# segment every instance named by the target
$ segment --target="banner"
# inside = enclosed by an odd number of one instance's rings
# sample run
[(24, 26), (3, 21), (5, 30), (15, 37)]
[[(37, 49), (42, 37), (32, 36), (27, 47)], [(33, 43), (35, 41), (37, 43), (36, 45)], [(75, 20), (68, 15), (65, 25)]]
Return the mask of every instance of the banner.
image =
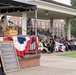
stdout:
[(24, 57), (24, 55), (29, 53), (36, 54), (37, 50), (38, 50), (38, 46), (37, 39), (35, 36), (9, 36), (5, 37), (0, 37), (0, 41), (13, 41), (16, 51), (17, 55), (21, 57)]

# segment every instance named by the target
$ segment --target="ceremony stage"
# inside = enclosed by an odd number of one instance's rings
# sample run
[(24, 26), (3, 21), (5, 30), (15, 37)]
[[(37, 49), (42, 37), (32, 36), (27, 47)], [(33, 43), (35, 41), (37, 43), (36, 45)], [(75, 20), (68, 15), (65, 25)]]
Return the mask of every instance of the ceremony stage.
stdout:
[(38, 40), (36, 36), (24, 36), (20, 35), (22, 36), (10, 36), (0, 37), (0, 41), (13, 41), (16, 52), (16, 53), (18, 57), (20, 68), (31, 67), (35, 66), (39, 66), (40, 64), (40, 55), (38, 53)]

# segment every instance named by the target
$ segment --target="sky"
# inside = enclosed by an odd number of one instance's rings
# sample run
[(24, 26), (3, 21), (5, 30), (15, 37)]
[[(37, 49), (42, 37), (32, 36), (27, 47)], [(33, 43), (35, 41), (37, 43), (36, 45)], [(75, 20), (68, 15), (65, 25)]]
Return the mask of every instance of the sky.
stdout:
[(63, 3), (68, 5), (72, 5), (70, 3), (70, 0), (53, 0), (61, 3)]

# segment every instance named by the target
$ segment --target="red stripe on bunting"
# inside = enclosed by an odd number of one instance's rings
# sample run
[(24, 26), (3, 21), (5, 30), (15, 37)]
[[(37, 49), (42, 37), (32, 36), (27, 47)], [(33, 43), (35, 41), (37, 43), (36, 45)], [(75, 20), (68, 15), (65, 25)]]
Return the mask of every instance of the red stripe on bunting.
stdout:
[[(38, 46), (37, 39), (38, 38), (34, 37), (31, 36), (29, 41), (27, 41), (27, 43), (25, 47), (24, 51), (17, 50), (15, 47), (16, 51), (18, 57), (19, 56), (23, 58), (25, 54), (31, 53), (29, 52), (31, 42), (32, 42), (33, 37), (34, 39), (34, 40), (36, 43), (36, 48), (34, 52), (31, 52), (32, 54), (36, 54), (36, 50), (38, 50)], [(8, 37), (3, 37), (3, 41), (13, 41), (13, 37), (11, 36), (6, 36)]]

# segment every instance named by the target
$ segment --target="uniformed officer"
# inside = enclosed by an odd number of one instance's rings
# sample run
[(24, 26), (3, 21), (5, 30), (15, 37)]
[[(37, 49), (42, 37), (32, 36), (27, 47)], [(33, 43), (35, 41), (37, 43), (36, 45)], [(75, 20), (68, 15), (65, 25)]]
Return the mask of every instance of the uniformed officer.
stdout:
[(1, 17), (0, 26), (0, 36), (3, 36), (4, 35), (4, 31), (6, 31), (6, 27), (8, 26), (6, 19), (6, 17), (4, 16)]

